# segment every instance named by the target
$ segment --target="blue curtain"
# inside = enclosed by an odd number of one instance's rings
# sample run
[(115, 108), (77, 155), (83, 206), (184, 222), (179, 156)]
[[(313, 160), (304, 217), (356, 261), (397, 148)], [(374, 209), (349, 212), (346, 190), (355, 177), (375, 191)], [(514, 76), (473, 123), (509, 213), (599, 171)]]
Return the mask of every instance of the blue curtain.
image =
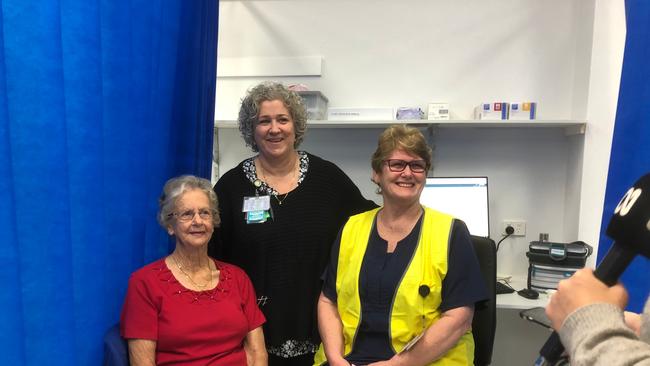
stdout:
[(155, 219), (158, 195), (167, 178), (184, 173), (210, 177), (215, 93), (218, 1), (214, 0), (51, 0), (0, 0), (0, 282), (4, 287), (0, 294), (0, 365), (100, 365), (103, 332), (112, 324), (117, 323), (129, 274), (142, 265), (166, 254), (171, 245)]
[[(617, 112), (612, 145), (602, 224), (603, 233), (620, 199), (633, 183), (644, 174), (650, 172), (650, 102), (650, 65), (648, 61), (650, 54), (650, 4), (645, 0), (625, 1), (627, 32)], [(634, 260), (632, 264), (625, 272), (622, 279), (630, 294), (629, 310), (641, 311), (650, 291), (650, 282), (648, 278), (650, 263), (646, 258), (639, 257)], [(598, 254), (600, 261), (612, 244), (612, 240), (603, 234), (600, 240)], [(635, 243), (639, 245), (650, 245), (650, 243)]]

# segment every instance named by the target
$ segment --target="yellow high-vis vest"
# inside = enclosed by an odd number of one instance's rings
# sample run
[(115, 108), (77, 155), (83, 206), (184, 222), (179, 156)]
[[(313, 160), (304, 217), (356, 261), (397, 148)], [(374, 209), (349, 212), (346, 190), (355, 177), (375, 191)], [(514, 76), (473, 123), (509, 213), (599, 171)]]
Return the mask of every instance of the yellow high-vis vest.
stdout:
[[(391, 308), (389, 336), (393, 352), (399, 353), (409, 341), (420, 334), (441, 317), (441, 313), (438, 309), (441, 302), (442, 283), (447, 271), (447, 259), (449, 242), (453, 223), (453, 217), (426, 207), (417, 245), (410, 262), (398, 285)], [(343, 326), (344, 352), (346, 356), (351, 352), (361, 318), (361, 303), (359, 295), (359, 279), (362, 262), (364, 257), (375, 217), (380, 208), (350, 217), (342, 231), (336, 279), (337, 307)], [(472, 333), (468, 331), (460, 339), (457, 344), (439, 359), (430, 364), (438, 366), (473, 366), (474, 344)], [(314, 359), (314, 365), (322, 365), (326, 360), (322, 343)], [(421, 296), (418, 289), (423, 285), (429, 287), (429, 295)]]

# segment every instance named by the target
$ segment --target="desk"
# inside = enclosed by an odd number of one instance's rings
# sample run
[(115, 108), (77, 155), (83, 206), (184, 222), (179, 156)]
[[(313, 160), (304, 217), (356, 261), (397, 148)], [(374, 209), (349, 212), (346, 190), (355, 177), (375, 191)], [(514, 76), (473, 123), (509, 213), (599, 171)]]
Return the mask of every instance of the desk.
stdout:
[[(549, 300), (549, 295), (541, 292), (538, 299), (532, 300), (522, 297), (515, 292), (510, 294), (496, 294), (497, 306), (497, 327), (493, 352), (492, 365), (507, 366), (532, 365), (535, 361), (543, 344), (552, 332), (546, 328), (521, 318), (518, 313), (522, 310), (537, 307), (545, 307)], [(517, 290), (526, 288), (526, 277), (512, 277), (509, 282), (512, 287)]]
[[(527, 309), (535, 307), (545, 307), (549, 300), (549, 295), (545, 293), (540, 293), (539, 298), (533, 300), (522, 297), (515, 292), (508, 294), (497, 294), (496, 299), (498, 309)], [(527, 287), (527, 282), (525, 278), (517, 278), (514, 277), (508, 282), (516, 291)]]
[[(510, 366), (533, 365), (538, 355), (540, 349), (552, 332), (544, 327), (524, 319), (519, 316), (520, 309), (515, 309), (499, 308), (497, 311), (497, 327), (493, 351), (492, 366)], [(534, 300), (528, 300), (521, 298), (525, 301), (529, 301), (534, 302)]]

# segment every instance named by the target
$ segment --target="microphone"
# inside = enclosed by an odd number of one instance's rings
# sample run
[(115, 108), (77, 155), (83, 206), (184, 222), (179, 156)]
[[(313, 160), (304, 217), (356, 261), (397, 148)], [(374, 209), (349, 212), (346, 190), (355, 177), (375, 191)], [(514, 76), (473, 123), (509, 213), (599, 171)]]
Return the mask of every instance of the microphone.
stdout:
[(423, 298), (429, 295), (430, 291), (430, 289), (429, 287), (425, 285), (422, 285), (418, 287), (418, 292)]
[[(606, 233), (614, 242), (602, 261), (597, 267), (594, 272), (595, 277), (609, 286), (615, 285), (619, 278), (637, 254), (650, 258), (650, 174), (646, 174), (637, 181), (624, 195), (616, 207), (607, 228)], [(534, 364), (536, 366), (556, 365), (563, 364), (562, 354), (564, 349), (557, 332), (553, 332), (541, 349), (540, 355)]]

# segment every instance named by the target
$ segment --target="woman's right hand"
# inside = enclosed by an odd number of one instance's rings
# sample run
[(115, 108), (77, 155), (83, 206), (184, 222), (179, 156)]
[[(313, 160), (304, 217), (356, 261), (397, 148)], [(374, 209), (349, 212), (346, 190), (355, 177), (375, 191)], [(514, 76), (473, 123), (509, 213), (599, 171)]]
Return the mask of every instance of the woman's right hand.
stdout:
[(558, 283), (558, 289), (551, 297), (549, 303), (546, 307), (546, 313), (552, 322), (553, 328), (557, 331), (561, 328), (567, 317), (579, 308), (596, 303), (607, 303), (615, 306), (621, 309), (625, 308), (628, 298), (627, 292), (621, 284), (609, 287), (594, 276), (593, 269), (585, 268), (575, 272), (573, 276)]

